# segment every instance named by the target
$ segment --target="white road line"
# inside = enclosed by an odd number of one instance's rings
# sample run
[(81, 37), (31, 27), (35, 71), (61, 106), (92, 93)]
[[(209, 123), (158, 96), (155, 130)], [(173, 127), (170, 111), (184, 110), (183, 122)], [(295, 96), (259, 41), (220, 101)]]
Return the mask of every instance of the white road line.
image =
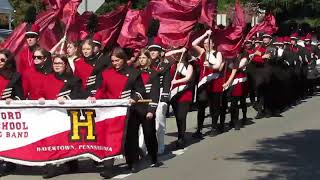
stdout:
[(131, 175), (133, 173), (128, 173), (130, 174), (121, 174), (114, 177), (112, 178), (115, 179), (123, 179)]
[(176, 155), (180, 155), (184, 154), (187, 149), (188, 148), (183, 148), (185, 149), (181, 149), (173, 151), (172, 150), (172, 154)]
[[(177, 150), (171, 152), (171, 154), (173, 154), (177, 156), (184, 154), (188, 148), (186, 148)], [(111, 179), (123, 179), (133, 174), (131, 173), (127, 174), (120, 174), (116, 176), (115, 176)], [(168, 154), (167, 156), (169, 156)], [(161, 157), (160, 155), (159, 157)]]

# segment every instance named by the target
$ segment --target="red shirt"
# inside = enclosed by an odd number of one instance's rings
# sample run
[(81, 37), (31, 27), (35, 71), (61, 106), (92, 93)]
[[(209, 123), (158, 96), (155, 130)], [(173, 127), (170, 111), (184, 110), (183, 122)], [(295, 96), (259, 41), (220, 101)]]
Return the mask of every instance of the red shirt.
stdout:
[[(191, 102), (193, 97), (192, 89), (188, 88), (184, 90), (178, 93), (180, 94), (178, 95), (179, 94), (175, 95), (180, 97), (178, 97), (177, 101), (180, 102)], [(175, 65), (172, 65), (170, 71), (171, 77), (175, 77), (174, 76), (177, 66), (177, 64), (173, 64)], [(185, 85), (187, 86), (189, 82), (183, 82), (185, 83), (181, 83), (173, 85), (172, 90), (176, 88), (177, 87)], [(179, 73), (178, 72), (175, 78), (177, 80), (178, 80), (184, 77), (184, 76)], [(187, 69), (187, 66), (186, 67)]]
[(75, 62), (75, 69), (74, 74), (75, 76), (80, 78), (82, 80), (82, 84), (84, 89), (87, 89), (87, 80), (91, 74), (94, 68), (95, 67), (85, 62), (84, 58), (81, 58)]
[(31, 68), (26, 70), (22, 77), (22, 85), (25, 97), (30, 100), (37, 100), (42, 97), (41, 96), (40, 91), (41, 93), (41, 89), (43, 86), (43, 84), (46, 80), (46, 78), (48, 74), (46, 74), (36, 71), (36, 69), (35, 68)]
[(32, 59), (33, 52), (29, 49), (31, 48), (27, 47), (25, 48), (20, 52), (19, 56), (18, 67), (17, 71), (21, 74), (25, 73), (23, 72), (31, 68), (34, 68), (33, 57)]
[(102, 83), (95, 96), (98, 99), (121, 99), (122, 93), (127, 83), (129, 74), (123, 74), (113, 68), (110, 68), (102, 72)]
[(260, 63), (260, 64), (265, 62), (263, 58), (262, 57), (265, 53), (266, 52), (266, 48), (261, 46), (259, 46), (254, 50), (257, 51), (261, 52), (261, 55), (254, 55), (252, 59), (252, 62), (256, 63)]
[(2, 99), (1, 96), (3, 95), (3, 91), (7, 88), (9, 81), (9, 80), (0, 75), (0, 99)]
[(64, 81), (56, 78), (54, 74), (49, 74), (49, 75), (45, 77), (45, 83), (41, 84), (43, 85), (41, 89), (40, 96), (46, 99), (47, 100), (53, 100), (57, 99), (57, 95), (59, 94), (61, 90), (64, 86)]

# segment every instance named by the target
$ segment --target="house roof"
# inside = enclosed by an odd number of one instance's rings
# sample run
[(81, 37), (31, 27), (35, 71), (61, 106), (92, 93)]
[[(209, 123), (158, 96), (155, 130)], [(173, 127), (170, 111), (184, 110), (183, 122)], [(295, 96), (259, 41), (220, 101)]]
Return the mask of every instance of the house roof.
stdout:
[(9, 0), (1, 0), (0, 3), (0, 13), (3, 13), (8, 14), (12, 12), (13, 11), (13, 7), (11, 5), (8, 1)]

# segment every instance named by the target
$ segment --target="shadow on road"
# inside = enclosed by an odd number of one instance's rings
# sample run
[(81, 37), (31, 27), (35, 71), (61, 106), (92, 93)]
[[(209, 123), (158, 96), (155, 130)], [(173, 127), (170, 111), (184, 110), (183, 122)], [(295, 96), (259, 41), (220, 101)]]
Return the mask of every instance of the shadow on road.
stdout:
[(238, 160), (253, 163), (254, 167), (249, 171), (253, 171), (259, 175), (252, 179), (259, 180), (274, 180), (278, 179), (299, 180), (318, 180), (320, 176), (320, 142), (319, 144), (320, 136), (320, 130), (308, 130), (289, 134), (275, 138), (265, 139), (258, 142), (255, 150), (249, 150), (238, 154), (234, 157), (225, 159), (233, 161)]

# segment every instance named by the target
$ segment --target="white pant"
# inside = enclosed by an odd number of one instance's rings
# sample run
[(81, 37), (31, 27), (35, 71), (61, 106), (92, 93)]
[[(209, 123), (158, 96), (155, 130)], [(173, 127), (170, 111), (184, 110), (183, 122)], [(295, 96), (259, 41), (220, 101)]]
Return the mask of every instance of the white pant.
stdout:
[(140, 149), (145, 153), (143, 154), (147, 154), (147, 150), (144, 138), (144, 135), (142, 125), (140, 125), (139, 128), (139, 145)]
[(159, 102), (158, 107), (157, 105), (156, 115), (156, 119), (155, 117), (156, 123), (157, 140), (158, 142), (158, 153), (161, 154), (164, 152), (165, 145), (164, 144), (164, 138), (166, 130), (166, 117), (167, 107), (167, 103), (163, 102)]

